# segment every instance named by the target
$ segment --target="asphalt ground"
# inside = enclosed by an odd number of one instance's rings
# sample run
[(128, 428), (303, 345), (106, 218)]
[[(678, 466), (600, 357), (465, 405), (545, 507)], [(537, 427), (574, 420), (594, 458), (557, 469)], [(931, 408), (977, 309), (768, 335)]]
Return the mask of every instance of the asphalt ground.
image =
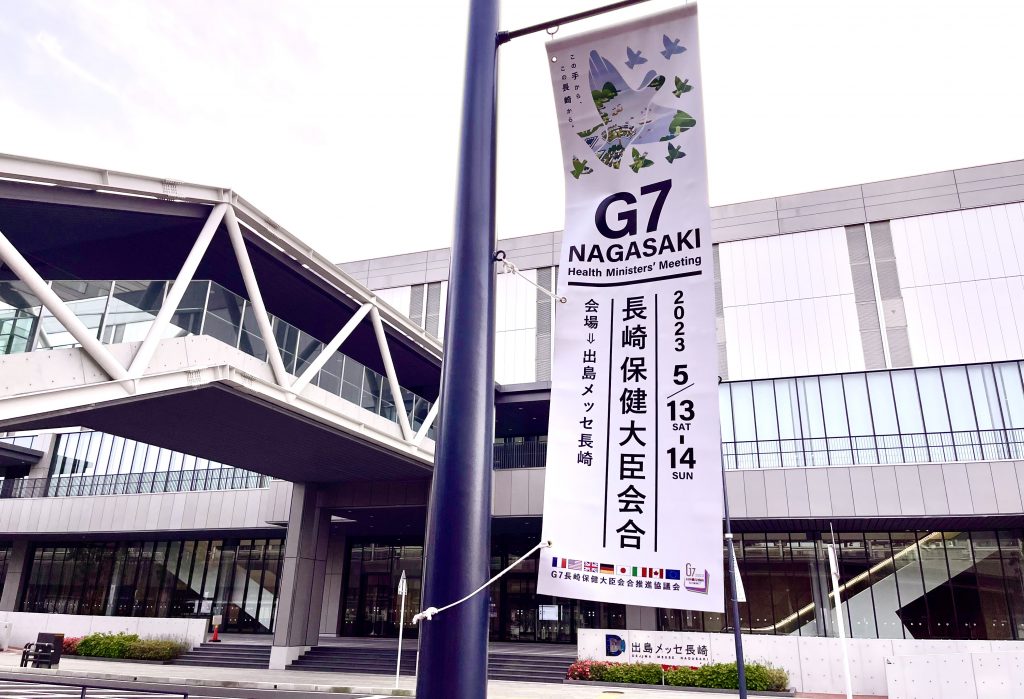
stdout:
[[(88, 688), (82, 694), (82, 681), (77, 682), (72, 678), (43, 682), (0, 678), (0, 699), (101, 699), (183, 699), (186, 692), (189, 699), (322, 699), (325, 695), (319, 692), (247, 689), (149, 683), (136, 681), (88, 680)], [(332, 693), (328, 696), (344, 699), (384, 699), (387, 695)]]

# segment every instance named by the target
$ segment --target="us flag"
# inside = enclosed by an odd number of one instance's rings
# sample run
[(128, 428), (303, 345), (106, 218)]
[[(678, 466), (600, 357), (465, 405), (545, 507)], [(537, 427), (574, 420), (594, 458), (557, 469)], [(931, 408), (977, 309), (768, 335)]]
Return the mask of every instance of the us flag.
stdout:
[(568, 559), (568, 568), (571, 570), (577, 570), (577, 571), (582, 569), (582, 561), (574, 559)]

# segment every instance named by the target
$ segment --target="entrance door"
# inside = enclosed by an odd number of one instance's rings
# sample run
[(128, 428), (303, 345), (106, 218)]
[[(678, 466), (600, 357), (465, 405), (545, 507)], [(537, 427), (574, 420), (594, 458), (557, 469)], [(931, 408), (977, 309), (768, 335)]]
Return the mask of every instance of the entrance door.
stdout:
[(528, 596), (510, 595), (505, 609), (506, 619), (506, 636), (509, 641), (538, 641), (538, 609), (535, 596)]
[(391, 637), (397, 635), (397, 629), (391, 617), (394, 603), (393, 597), (394, 593), (392, 582), (392, 577), (390, 573), (364, 573), (362, 583), (362, 595), (359, 612), (357, 636), (376, 636)]

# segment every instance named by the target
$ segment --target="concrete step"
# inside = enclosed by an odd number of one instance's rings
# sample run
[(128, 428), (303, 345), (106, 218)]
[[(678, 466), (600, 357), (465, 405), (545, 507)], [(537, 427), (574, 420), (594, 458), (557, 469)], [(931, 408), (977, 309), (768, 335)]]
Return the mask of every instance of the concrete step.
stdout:
[[(330, 646), (319, 646), (313, 648), (289, 665), (289, 669), (301, 671), (337, 672), (341, 673), (389, 675), (395, 673), (396, 649), (353, 648)], [(573, 661), (572, 657), (548, 657), (530, 654), (490, 654), (488, 678), (499, 680), (559, 683), (564, 679), (567, 670)], [(402, 659), (401, 675), (411, 675), (415, 672), (416, 662), (415, 653), (405, 652)]]
[(213, 643), (206, 642), (172, 662), (177, 665), (229, 667), (238, 668), (255, 668), (266, 669), (269, 664), (271, 650), (270, 646), (245, 644)]
[(249, 661), (227, 660), (212, 662), (202, 660), (179, 658), (170, 663), (174, 665), (191, 666), (201, 666), (208, 667), (212, 666), (221, 667), (268, 669), (268, 663), (260, 661)]

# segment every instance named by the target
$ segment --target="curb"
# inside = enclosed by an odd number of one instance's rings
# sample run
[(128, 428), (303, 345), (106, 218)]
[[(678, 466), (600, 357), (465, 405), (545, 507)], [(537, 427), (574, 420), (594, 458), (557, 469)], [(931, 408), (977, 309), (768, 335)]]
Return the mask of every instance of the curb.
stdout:
[(134, 659), (113, 658), (105, 657), (93, 656), (63, 655), (62, 660), (69, 659), (108, 662), (120, 662), (132, 664), (153, 665), (168, 665), (173, 663), (173, 660), (156, 660)]
[[(642, 689), (649, 689), (673, 691), (682, 691), (698, 693), (705, 693), (711, 695), (726, 695), (731, 696), (738, 695), (738, 690), (665, 685), (640, 684), (636, 683), (623, 683), (585, 680), (575, 680), (565, 679), (563, 684)], [(778, 697), (783, 698), (795, 697), (795, 691), (785, 692), (748, 690), (748, 696)]]
[(262, 690), (295, 691), (331, 693), (372, 694), (394, 696), (415, 696), (413, 690), (375, 687), (364, 687), (286, 682), (263, 682), (218, 680), (202, 678), (172, 678), (165, 676), (155, 676), (72, 670), (37, 668), (18, 668), (14, 670), (0, 670), (0, 679), (31, 679), (42, 682), (47, 677), (58, 677), (72, 679), (105, 680), (142, 682), (154, 684)]

